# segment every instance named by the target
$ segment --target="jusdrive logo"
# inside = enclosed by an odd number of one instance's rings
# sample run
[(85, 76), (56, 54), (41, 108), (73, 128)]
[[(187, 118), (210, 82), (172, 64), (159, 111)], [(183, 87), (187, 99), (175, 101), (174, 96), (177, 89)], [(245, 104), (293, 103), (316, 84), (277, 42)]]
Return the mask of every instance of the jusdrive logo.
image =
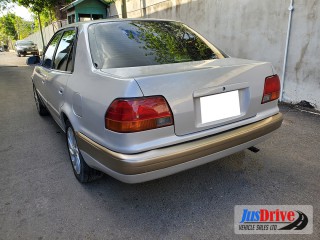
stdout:
[(309, 205), (235, 205), (234, 212), (234, 226), (235, 234), (313, 234), (313, 206)]
[(277, 230), (302, 230), (307, 226), (308, 222), (308, 217), (303, 212), (296, 210), (287, 211), (283, 211), (278, 209), (271, 211), (267, 209), (262, 209), (255, 211), (251, 211), (247, 209), (243, 209), (242, 217), (239, 223), (242, 224), (289, 224)]

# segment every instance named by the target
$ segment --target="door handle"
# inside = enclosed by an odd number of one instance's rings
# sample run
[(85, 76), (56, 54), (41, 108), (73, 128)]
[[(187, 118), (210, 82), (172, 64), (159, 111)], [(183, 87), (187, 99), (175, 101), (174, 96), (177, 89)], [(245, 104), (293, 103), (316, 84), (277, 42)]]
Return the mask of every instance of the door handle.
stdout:
[(42, 80), (42, 84), (45, 84), (45, 82), (46, 81)]
[(63, 94), (63, 90), (65, 89), (61, 88), (59, 90), (59, 94), (63, 95), (61, 94)]

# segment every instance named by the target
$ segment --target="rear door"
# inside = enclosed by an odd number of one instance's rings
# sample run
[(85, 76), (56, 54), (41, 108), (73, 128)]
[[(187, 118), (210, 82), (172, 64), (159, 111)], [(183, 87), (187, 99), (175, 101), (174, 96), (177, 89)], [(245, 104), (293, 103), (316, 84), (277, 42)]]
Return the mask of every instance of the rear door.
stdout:
[(50, 71), (47, 72), (46, 84), (45, 84), (47, 95), (48, 107), (53, 116), (59, 124), (61, 120), (60, 115), (60, 109), (64, 103), (65, 100), (64, 95), (65, 88), (68, 80), (71, 75), (73, 70), (74, 48), (75, 41), (76, 37), (76, 29), (72, 28), (73, 29), (66, 29), (63, 33), (54, 55)]

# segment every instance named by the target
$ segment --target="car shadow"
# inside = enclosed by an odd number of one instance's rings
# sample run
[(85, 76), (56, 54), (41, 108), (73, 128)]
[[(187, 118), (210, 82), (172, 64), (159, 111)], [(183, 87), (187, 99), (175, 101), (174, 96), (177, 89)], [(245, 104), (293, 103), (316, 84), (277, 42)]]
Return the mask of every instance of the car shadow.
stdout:
[[(144, 183), (131, 185), (120, 182), (106, 175), (101, 179), (89, 184), (83, 185), (83, 189), (92, 196), (92, 200), (96, 202), (106, 214), (114, 214), (113, 219), (117, 219), (121, 225), (136, 231), (142, 226), (152, 225), (161, 227), (164, 231), (168, 231), (173, 226), (187, 225), (195, 221), (205, 221), (209, 219), (213, 221), (218, 221), (220, 213), (228, 216), (229, 222), (232, 222), (234, 205), (242, 204), (246, 204), (248, 200), (246, 196), (251, 196), (257, 194), (254, 190), (255, 180), (247, 175), (248, 165), (251, 165), (252, 172), (258, 172), (263, 168), (263, 164), (254, 160), (248, 159), (247, 152), (243, 151), (202, 166), (179, 173), (174, 175)], [(157, 234), (159, 229), (150, 228), (148, 231), (152, 234)]]
[[(233, 220), (233, 210), (235, 205), (244, 204), (248, 204), (248, 196), (257, 196), (261, 193), (255, 189), (258, 187), (256, 180), (259, 176), (259, 172), (264, 169), (264, 163), (255, 159), (255, 154), (246, 150), (201, 166), (176, 174), (163, 178), (139, 184), (129, 184), (123, 183), (107, 175), (103, 175), (102, 178), (86, 184), (82, 184), (78, 183), (74, 176), (69, 176), (75, 180), (72, 184), (78, 185), (86, 194), (90, 196), (90, 203), (97, 208), (101, 219), (110, 218), (114, 221), (116, 226), (120, 226), (125, 228), (130, 232), (135, 232), (140, 231), (141, 226), (151, 226), (148, 230), (148, 234), (153, 235), (159, 234), (159, 231), (172, 231), (172, 227), (176, 227), (190, 224), (194, 221), (219, 221), (219, 214), (223, 214), (230, 224)], [(53, 130), (57, 132), (61, 141), (61, 145), (65, 145), (65, 135), (49, 115), (50, 119), (48, 123), (55, 126)], [(65, 156), (63, 161), (69, 161), (69, 159), (66, 146), (63, 154)], [(73, 175), (71, 166), (64, 172)], [(159, 229), (154, 227), (159, 225)]]

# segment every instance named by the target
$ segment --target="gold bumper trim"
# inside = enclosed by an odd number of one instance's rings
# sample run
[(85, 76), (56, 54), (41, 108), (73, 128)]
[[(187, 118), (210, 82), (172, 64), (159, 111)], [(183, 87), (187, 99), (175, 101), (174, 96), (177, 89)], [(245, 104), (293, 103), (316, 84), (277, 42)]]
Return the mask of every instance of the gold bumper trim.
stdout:
[(254, 123), (219, 134), (204, 138), (168, 147), (152, 150), (146, 152), (135, 154), (124, 154), (115, 152), (108, 149), (95, 142), (83, 134), (79, 132), (76, 133), (77, 140), (79, 148), (88, 154), (99, 162), (112, 170), (122, 174), (131, 175), (153, 171), (169, 167), (190, 161), (219, 152), (236, 146), (250, 141), (263, 136), (277, 129), (281, 126), (283, 119), (282, 114), (280, 113), (273, 116), (255, 123)]

